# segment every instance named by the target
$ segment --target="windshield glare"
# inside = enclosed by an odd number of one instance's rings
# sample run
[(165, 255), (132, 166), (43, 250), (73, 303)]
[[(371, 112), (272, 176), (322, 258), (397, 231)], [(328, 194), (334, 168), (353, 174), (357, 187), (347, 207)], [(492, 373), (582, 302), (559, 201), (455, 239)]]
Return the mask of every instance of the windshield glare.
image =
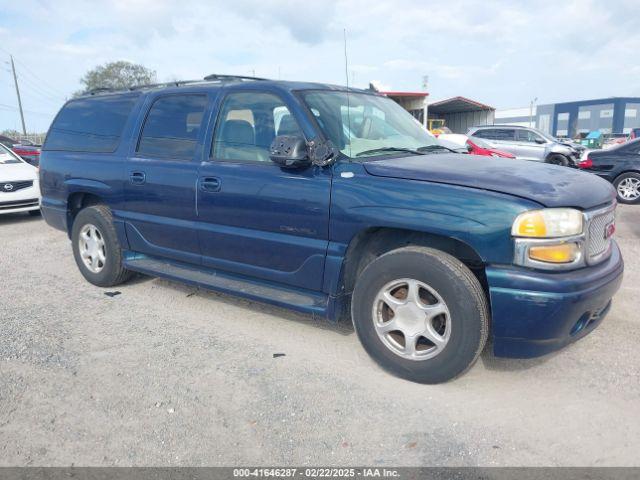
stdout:
[(437, 144), (435, 138), (428, 133), (416, 119), (399, 105), (389, 98), (369, 94), (326, 91), (312, 91), (303, 94), (304, 101), (315, 117), (325, 136), (335, 144), (344, 155), (349, 158), (399, 154), (393, 151), (385, 152), (378, 149), (406, 149), (415, 150)]

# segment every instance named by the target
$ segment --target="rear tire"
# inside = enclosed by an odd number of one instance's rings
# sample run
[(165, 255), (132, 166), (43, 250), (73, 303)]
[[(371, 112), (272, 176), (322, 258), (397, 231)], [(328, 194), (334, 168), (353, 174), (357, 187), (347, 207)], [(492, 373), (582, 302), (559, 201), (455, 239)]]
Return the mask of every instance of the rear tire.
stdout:
[(614, 187), (616, 188), (617, 198), (618, 202), (626, 204), (640, 204), (640, 174), (631, 172), (630, 172), (619, 175), (614, 182)]
[(560, 154), (552, 154), (547, 158), (546, 163), (562, 166), (567, 166), (570, 164), (569, 163), (568, 159), (564, 156)]
[(352, 299), (352, 317), (357, 334), (366, 351), (379, 365), (398, 376), (419, 383), (433, 384), (448, 381), (463, 373), (474, 364), (484, 347), (488, 336), (489, 322), (489, 310), (484, 292), (478, 280), (464, 264), (450, 255), (432, 248), (413, 246), (391, 251), (377, 258), (366, 267), (357, 280)]
[(72, 245), (75, 261), (85, 279), (96, 286), (109, 287), (122, 283), (131, 277), (132, 273), (124, 268), (122, 262), (122, 250), (118, 242), (116, 233), (112, 220), (112, 215), (110, 209), (103, 205), (96, 205), (85, 208), (78, 213), (74, 221), (72, 231)]

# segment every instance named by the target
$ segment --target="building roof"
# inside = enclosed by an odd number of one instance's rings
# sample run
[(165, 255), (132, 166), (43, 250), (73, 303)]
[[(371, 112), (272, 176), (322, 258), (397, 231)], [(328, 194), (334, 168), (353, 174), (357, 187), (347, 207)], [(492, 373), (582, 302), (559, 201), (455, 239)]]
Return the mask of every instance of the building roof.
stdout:
[(442, 114), (475, 111), (488, 111), (486, 110), (494, 111), (495, 108), (479, 102), (461, 96), (457, 96), (451, 98), (433, 103), (429, 105), (429, 112)]

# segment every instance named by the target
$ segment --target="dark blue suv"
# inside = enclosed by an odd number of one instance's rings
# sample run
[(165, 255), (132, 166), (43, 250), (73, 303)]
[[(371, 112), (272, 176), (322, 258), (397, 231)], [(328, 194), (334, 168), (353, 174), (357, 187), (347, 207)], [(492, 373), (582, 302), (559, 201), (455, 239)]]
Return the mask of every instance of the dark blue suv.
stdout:
[(615, 191), (607, 182), (595, 176), (557, 166), (452, 153), (442, 146), (398, 104), (375, 92), (318, 84), (213, 76), (208, 79), (115, 92), (103, 91), (70, 100), (56, 116), (44, 144), (41, 163), (42, 210), (47, 223), (68, 233), (78, 267), (88, 281), (103, 288), (119, 284), (136, 272), (172, 279), (337, 320), (350, 317), (366, 351), (384, 367), (402, 377), (425, 383), (446, 382), (474, 364), (490, 334), (496, 356), (531, 357), (553, 351), (591, 332), (605, 316), (622, 279), (623, 263), (618, 247), (611, 237), (615, 228)]

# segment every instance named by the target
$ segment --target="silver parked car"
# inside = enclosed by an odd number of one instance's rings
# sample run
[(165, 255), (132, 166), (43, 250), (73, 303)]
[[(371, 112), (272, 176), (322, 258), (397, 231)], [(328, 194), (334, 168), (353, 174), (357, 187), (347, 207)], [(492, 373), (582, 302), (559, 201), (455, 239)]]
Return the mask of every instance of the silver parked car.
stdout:
[(494, 148), (511, 153), (519, 159), (537, 161), (566, 166), (575, 166), (580, 158), (579, 152), (569, 145), (561, 143), (552, 137), (536, 129), (527, 127), (504, 125), (489, 125), (470, 128), (467, 136), (480, 138), (486, 141)]

